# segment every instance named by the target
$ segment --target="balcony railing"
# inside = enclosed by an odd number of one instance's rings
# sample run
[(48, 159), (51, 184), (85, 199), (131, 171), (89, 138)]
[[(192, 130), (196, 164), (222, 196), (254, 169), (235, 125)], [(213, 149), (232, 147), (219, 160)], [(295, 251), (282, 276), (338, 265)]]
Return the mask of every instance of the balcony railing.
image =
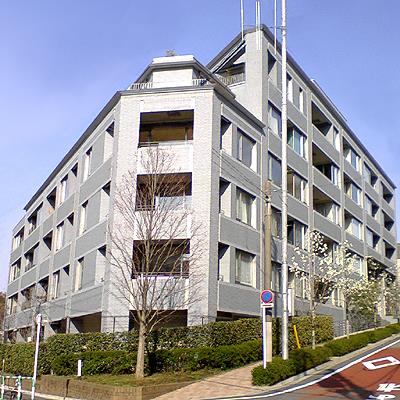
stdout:
[[(154, 83), (152, 82), (145, 82), (143, 83), (134, 83), (129, 86), (130, 91), (131, 90), (146, 90), (155, 88), (163, 86), (165, 87), (168, 86), (168, 82), (164, 82), (159, 84), (154, 85)], [(196, 79), (192, 79), (191, 84), (193, 86), (204, 86), (211, 85), (211, 82), (204, 78), (200, 78)], [(182, 85), (177, 85), (176, 81), (172, 82), (170, 86), (176, 87), (174, 86), (188, 86), (190, 85), (180, 84)]]
[(243, 82), (245, 81), (245, 73), (243, 72), (241, 73), (229, 76), (224, 76), (216, 74), (220, 81), (221, 81), (227, 86)]
[(149, 211), (153, 210), (157, 208), (161, 208), (172, 211), (175, 210), (191, 209), (192, 196), (188, 195), (186, 196), (182, 196), (160, 197), (155, 197), (155, 204), (153, 205), (149, 204), (137, 205), (136, 211)]

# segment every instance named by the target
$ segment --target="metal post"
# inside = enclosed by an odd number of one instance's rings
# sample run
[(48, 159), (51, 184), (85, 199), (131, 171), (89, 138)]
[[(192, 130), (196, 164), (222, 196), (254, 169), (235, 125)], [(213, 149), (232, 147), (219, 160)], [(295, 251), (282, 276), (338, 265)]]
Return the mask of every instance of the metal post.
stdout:
[(263, 347), (263, 368), (265, 369), (267, 365), (268, 360), (267, 359), (267, 346), (268, 335), (267, 328), (267, 317), (266, 319), (267, 312), (267, 308), (265, 307), (261, 307), (262, 315), (262, 329), (263, 341), (262, 339)]
[(78, 360), (77, 369), (77, 376), (80, 377), (82, 376), (82, 360), (80, 359)]
[(21, 400), (22, 394), (22, 378), (19, 374), (18, 379), (18, 386), (17, 399), (20, 400)]
[(37, 326), (36, 331), (35, 355), (34, 360), (34, 369), (32, 381), (32, 384), (31, 399), (35, 399), (35, 388), (37, 377), (38, 361), (39, 349), (40, 339), (42, 320), (42, 316), (39, 312), (36, 317), (36, 322)]
[(242, 42), (244, 39), (244, 15), (243, 0), (240, 1), (241, 15), (241, 32)]
[(282, 357), (284, 360), (288, 359), (288, 318), (289, 314), (288, 305), (288, 275), (287, 252), (287, 58), (286, 27), (286, 0), (282, 0), (282, 22), (281, 26), (282, 38), (282, 58), (281, 62), (282, 68), (282, 150)]
[[(264, 238), (264, 289), (271, 290), (272, 263), (271, 260), (271, 221), (272, 217), (271, 196), (272, 188), (271, 181), (266, 181), (264, 187), (265, 204), (264, 213), (264, 231), (265, 229)], [(272, 362), (272, 309), (266, 309), (263, 313), (263, 320), (265, 315), (266, 322), (265, 323), (265, 330), (263, 327), (263, 334), (266, 334), (264, 341), (266, 344), (266, 351), (264, 359), (268, 362)]]
[(274, 48), (275, 54), (276, 56), (277, 46), (277, 0), (274, 0)]
[(5, 385), (5, 379), (4, 375), (2, 375), (2, 379), (1, 392), (0, 400), (3, 400), (4, 399)]

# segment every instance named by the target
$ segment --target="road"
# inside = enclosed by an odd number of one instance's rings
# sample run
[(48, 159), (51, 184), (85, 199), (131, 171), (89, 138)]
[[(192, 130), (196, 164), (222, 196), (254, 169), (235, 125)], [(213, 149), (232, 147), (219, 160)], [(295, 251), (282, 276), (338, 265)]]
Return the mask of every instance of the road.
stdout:
[(299, 384), (280, 389), (279, 392), (237, 397), (234, 399), (251, 400), (261, 400), (265, 399), (278, 400), (306, 400), (315, 399), (338, 400), (366, 400), (374, 399), (381, 400), (400, 399), (400, 340), (398, 339), (389, 344), (364, 355), (349, 360), (335, 367), (335, 370), (327, 371), (302, 381)]

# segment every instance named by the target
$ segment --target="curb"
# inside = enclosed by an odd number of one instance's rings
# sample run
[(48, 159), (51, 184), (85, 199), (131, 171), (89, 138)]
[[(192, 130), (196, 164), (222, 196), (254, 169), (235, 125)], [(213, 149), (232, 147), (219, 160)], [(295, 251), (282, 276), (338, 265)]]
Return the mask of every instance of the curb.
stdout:
[(269, 392), (273, 392), (277, 389), (282, 389), (282, 387), (287, 386), (294, 383), (299, 383), (304, 379), (310, 377), (316, 373), (320, 373), (333, 368), (342, 363), (365, 352), (389, 343), (395, 339), (400, 338), (400, 334), (396, 334), (389, 337), (379, 341), (375, 343), (371, 343), (364, 347), (360, 349), (342, 356), (338, 357), (333, 357), (330, 361), (291, 377), (283, 381), (279, 382), (274, 385), (268, 386), (255, 386), (253, 387), (262, 390), (264, 389)]

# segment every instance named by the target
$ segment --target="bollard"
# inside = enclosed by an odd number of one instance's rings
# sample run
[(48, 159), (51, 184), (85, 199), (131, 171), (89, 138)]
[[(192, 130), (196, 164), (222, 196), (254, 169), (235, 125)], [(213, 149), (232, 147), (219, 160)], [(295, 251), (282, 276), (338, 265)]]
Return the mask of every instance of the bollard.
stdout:
[(18, 377), (18, 389), (17, 400), (21, 400), (22, 396), (22, 378), (20, 374)]
[(82, 376), (82, 361), (80, 358), (78, 361), (77, 376), (80, 377)]
[(2, 376), (2, 380), (1, 391), (1, 395), (0, 400), (4, 400), (5, 384), (5, 378), (3, 374)]
[(35, 396), (35, 395), (36, 379), (34, 378), (32, 378), (32, 383), (31, 396), (31, 400), (34, 400)]

